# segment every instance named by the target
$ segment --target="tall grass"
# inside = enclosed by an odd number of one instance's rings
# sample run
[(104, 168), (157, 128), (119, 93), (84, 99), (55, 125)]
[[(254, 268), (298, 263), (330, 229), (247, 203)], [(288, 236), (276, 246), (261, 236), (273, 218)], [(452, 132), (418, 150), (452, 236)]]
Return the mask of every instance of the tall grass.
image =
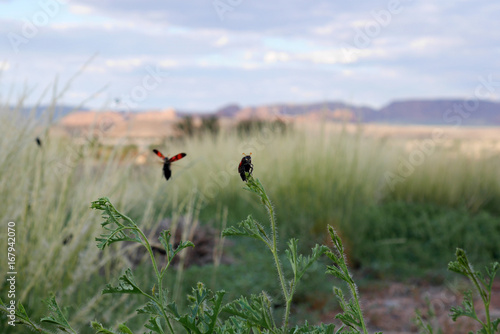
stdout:
[[(189, 155), (173, 166), (173, 178), (167, 182), (162, 178), (161, 167), (153, 153), (145, 165), (135, 165), (135, 151), (123, 155), (123, 146), (107, 147), (109, 154), (101, 154), (104, 148), (91, 141), (82, 144), (70, 138), (58, 138), (50, 135), (50, 121), (40, 122), (21, 116), (22, 97), (14, 110), (2, 103), (0, 125), (0, 222), (0, 249), (6, 249), (6, 222), (16, 221), (16, 246), (18, 275), (18, 300), (36, 313), (41, 298), (45, 298), (50, 291), (59, 291), (61, 304), (76, 305), (82, 324), (100, 310), (92, 308), (101, 295), (89, 295), (83, 287), (87, 284), (100, 284), (116, 270), (122, 269), (128, 260), (123, 249), (99, 253), (94, 241), (100, 229), (94, 212), (88, 209), (92, 199), (107, 196), (143, 227), (155, 225), (164, 218), (190, 214), (205, 224), (221, 225), (215, 218), (222, 208), (228, 208), (228, 225), (241, 220), (251, 211), (258, 221), (268, 219), (257, 209), (259, 201), (239, 189), (243, 186), (236, 169), (243, 153), (251, 153), (256, 172), (274, 201), (283, 229), (283, 241), (294, 234), (310, 245), (321, 239), (328, 224), (338, 229), (354, 264), (386, 274), (407, 269), (418, 275), (420, 266), (432, 258), (437, 268), (448, 262), (442, 259), (459, 247), (467, 249), (473, 260), (483, 257), (485, 261), (500, 257), (498, 214), (500, 199), (499, 156), (490, 154), (473, 158), (457, 150), (436, 148), (413, 172), (393, 188), (387, 186), (387, 172), (397, 173), (401, 160), (409, 157), (401, 139), (368, 137), (360, 126), (355, 132), (346, 126), (325, 124), (313, 129), (297, 126), (294, 131), (276, 132), (265, 128), (243, 135), (230, 131), (222, 131), (216, 136), (186, 138), (180, 141), (158, 141), (159, 148), (168, 155), (184, 151)], [(41, 149), (34, 143), (37, 136), (43, 141)], [(46, 111), (49, 119), (57, 101)], [(0, 262), (5, 269), (6, 257), (1, 257)]]
[[(133, 157), (119, 158), (120, 147), (115, 147), (107, 157), (99, 154), (100, 147), (90, 143), (82, 145), (65, 138), (50, 137), (49, 127), (55, 104), (46, 110), (46, 119), (39, 120), (21, 115), (23, 106), (20, 102), (13, 110), (5, 104), (1, 109), (0, 168), (0, 207), (2, 226), (0, 233), (0, 248), (6, 250), (7, 221), (16, 222), (16, 256), (17, 282), (16, 301), (23, 303), (36, 317), (40, 308), (40, 300), (47, 297), (50, 292), (57, 292), (64, 302), (77, 306), (76, 320), (86, 324), (88, 318), (100, 310), (93, 309), (95, 303), (103, 297), (94, 289), (85, 290), (86, 283), (97, 284), (121, 269), (126, 264), (125, 249), (101, 253), (95, 248), (94, 238), (98, 235), (100, 227), (96, 222), (96, 214), (89, 209), (90, 201), (98, 196), (106, 194), (116, 202), (131, 207), (141, 206), (141, 221), (145, 224), (160, 220), (168, 207), (156, 205), (155, 198), (164, 183), (152, 182), (147, 192), (149, 196), (140, 195), (137, 191), (146, 191), (140, 187), (140, 179), (133, 175)], [(7, 256), (1, 256), (1, 268), (7, 268)], [(2, 282), (6, 282), (6, 270), (2, 270)], [(41, 138), (42, 147), (36, 144), (35, 137)], [(127, 183), (131, 177), (133, 184)], [(172, 199), (176, 194), (169, 194)]]

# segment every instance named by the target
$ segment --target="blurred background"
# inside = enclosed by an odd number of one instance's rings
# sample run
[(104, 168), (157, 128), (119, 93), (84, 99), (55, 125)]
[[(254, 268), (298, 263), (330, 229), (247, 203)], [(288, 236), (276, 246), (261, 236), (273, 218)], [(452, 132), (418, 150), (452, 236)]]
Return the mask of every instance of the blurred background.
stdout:
[[(100, 295), (103, 287), (130, 266), (139, 273), (143, 285), (153, 289), (152, 269), (136, 245), (117, 245), (102, 252), (97, 249), (95, 239), (100, 233), (101, 217), (90, 209), (90, 202), (106, 195), (117, 209), (134, 219), (155, 241), (161, 228), (176, 229), (183, 238), (190, 238), (198, 247), (183, 256), (167, 280), (172, 299), (183, 305), (186, 294), (200, 279), (211, 288), (227, 290), (227, 302), (243, 294), (267, 292), (274, 298), (278, 317), (283, 307), (271, 257), (254, 240), (220, 238), (220, 231), (251, 215), (265, 225), (268, 219), (259, 201), (246, 191), (236, 170), (243, 154), (252, 152), (255, 176), (261, 180), (276, 208), (282, 246), (291, 236), (299, 239), (303, 254), (317, 243), (328, 243), (326, 227), (332, 224), (343, 238), (354, 275), (359, 282), (371, 330), (415, 333), (414, 310), (439, 305), (434, 324), (451, 333), (457, 330), (446, 315), (466, 285), (445, 270), (457, 247), (464, 248), (478, 268), (500, 257), (500, 39), (500, 3), (493, 1), (361, 1), (354, 4), (337, 1), (273, 1), (224, 0), (180, 2), (164, 1), (0, 1), (0, 222), (0, 247), (7, 250), (7, 221), (16, 222), (17, 302), (21, 302), (36, 321), (47, 313), (42, 301), (54, 292), (60, 304), (68, 307), (69, 321), (84, 334), (91, 319), (112, 326), (132, 318), (141, 301)], [(325, 258), (302, 281), (294, 307), (293, 322), (332, 322), (337, 310), (331, 287), (339, 283), (325, 275)], [(172, 164), (173, 176), (168, 182), (162, 177), (162, 161), (151, 151), (156, 148), (169, 157), (184, 151), (188, 156)], [(1, 256), (2, 300), (7, 301), (7, 256)], [(10, 327), (2, 315), (0, 325), (4, 333), (22, 333), (22, 329)], [(500, 300), (495, 299), (493, 312), (500, 313)], [(464, 322), (461, 329), (475, 328)]]

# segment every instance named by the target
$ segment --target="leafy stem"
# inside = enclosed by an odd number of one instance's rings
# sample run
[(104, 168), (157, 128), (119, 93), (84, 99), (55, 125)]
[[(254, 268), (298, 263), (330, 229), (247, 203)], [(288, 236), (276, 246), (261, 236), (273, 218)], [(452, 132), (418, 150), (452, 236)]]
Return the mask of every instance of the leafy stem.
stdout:
[(157, 281), (158, 291), (158, 295), (146, 293), (136, 285), (131, 269), (128, 269), (120, 278), (118, 287), (112, 287), (108, 284), (102, 293), (134, 293), (141, 294), (150, 300), (155, 306), (150, 305), (140, 310), (142, 312), (153, 315), (147, 328), (163, 333), (157, 320), (158, 315), (164, 319), (169, 329), (170, 333), (175, 333), (166, 310), (166, 291), (163, 287), (163, 277), (174, 256), (181, 250), (187, 247), (195, 247), (191, 242), (181, 242), (175, 250), (170, 242), (170, 231), (163, 231), (159, 238), (166, 251), (167, 257), (167, 265), (160, 271), (148, 238), (132, 219), (116, 210), (108, 198), (100, 198), (99, 200), (92, 202), (91, 208), (103, 211), (103, 216), (104, 220), (101, 224), (106, 233), (97, 238), (99, 248), (103, 249), (115, 242), (124, 241), (129, 241), (138, 242), (146, 248), (149, 254)]
[(456, 253), (456, 261), (453, 261), (448, 264), (448, 269), (464, 276), (471, 280), (479, 295), (480, 296), (485, 308), (485, 321), (480, 319), (476, 313), (471, 291), (466, 291), (462, 305), (457, 307), (452, 307), (450, 315), (454, 321), (461, 316), (469, 317), (477, 321), (482, 327), (483, 332), (489, 334), (494, 333), (497, 329), (500, 323), (500, 318), (492, 322), (489, 308), (491, 303), (492, 287), (496, 273), (500, 268), (500, 264), (497, 262), (492, 263), (490, 267), (486, 267), (486, 279), (482, 273), (474, 270), (463, 249), (457, 248)]
[(328, 226), (329, 233), (334, 245), (333, 251), (329, 251), (325, 254), (334, 262), (334, 266), (327, 266), (327, 272), (344, 281), (348, 284), (352, 296), (352, 300), (346, 301), (341, 290), (337, 288), (333, 289), (336, 295), (344, 312), (343, 314), (339, 314), (335, 317), (342, 321), (344, 325), (349, 327), (359, 332), (359, 327), (366, 334), (367, 330), (359, 301), (359, 294), (355, 283), (349, 271), (345, 257), (345, 250), (341, 240), (334, 228), (330, 226)]
[[(248, 236), (263, 241), (266, 245), (272, 254), (279, 279), (283, 296), (285, 300), (285, 312), (283, 322), (283, 332), (286, 332), (288, 327), (292, 301), (298, 282), (308, 268), (327, 250), (327, 246), (322, 246), (316, 245), (311, 256), (305, 257), (298, 255), (297, 239), (291, 239), (289, 243), (289, 249), (286, 250), (286, 255), (289, 260), (293, 270), (293, 277), (287, 284), (282, 265), (279, 259), (278, 242), (278, 228), (274, 208), (261, 182), (248, 173), (246, 173), (247, 185), (246, 189), (258, 195), (267, 211), (269, 216), (271, 231), (271, 237), (269, 237), (263, 227), (250, 216), (237, 227), (226, 228), (221, 235), (226, 236)], [(247, 300), (241, 300), (237, 307), (248, 307)], [(260, 301), (261, 305), (265, 305), (268, 298), (263, 295)], [(241, 315), (235, 305), (231, 310), (232, 313)], [(274, 321), (265, 321), (266, 324), (274, 324)]]
[[(262, 202), (266, 209), (267, 209), (271, 225), (272, 244), (266, 243), (271, 252), (272, 253), (279, 278), (283, 295), (285, 299), (286, 305), (284, 321), (284, 329), (288, 327), (290, 308), (293, 295), (293, 291), (287, 289), (282, 266), (279, 260), (277, 244), (277, 226), (273, 206), (263, 186), (260, 181), (249, 174), (247, 174), (247, 187), (246, 189), (255, 193), (260, 196)], [(295, 286), (294, 282), (291, 283), (291, 288)]]
[[(161, 301), (163, 301), (165, 296), (164, 295), (165, 292), (162, 285), (163, 281), (163, 276), (166, 270), (159, 271), (158, 268), (151, 245), (150, 245), (149, 241), (143, 232), (137, 227), (138, 232), (141, 236), (143, 242), (141, 242), (146, 248), (150, 256), (157, 279), (158, 290), (159, 294), (159, 298), (157, 300), (154, 296), (145, 295), (155, 301), (160, 308), (163, 316), (171, 333), (173, 334), (174, 332), (173, 328), (167, 315), (165, 309), (162, 305)], [(165, 270), (170, 262), (170, 260), (165, 268)]]

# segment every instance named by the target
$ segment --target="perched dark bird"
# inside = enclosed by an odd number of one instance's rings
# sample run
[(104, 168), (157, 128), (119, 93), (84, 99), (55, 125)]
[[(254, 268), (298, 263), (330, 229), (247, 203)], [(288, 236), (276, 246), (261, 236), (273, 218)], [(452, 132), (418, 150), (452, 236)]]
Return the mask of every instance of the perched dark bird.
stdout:
[(38, 146), (41, 147), (42, 147), (42, 143), (39, 137), (35, 137), (37, 138), (35, 139)]
[(171, 173), (170, 164), (175, 161), (179, 160), (186, 156), (186, 153), (180, 153), (170, 158), (170, 159), (162, 154), (161, 152), (155, 149), (153, 151), (156, 155), (162, 159), (164, 164), (163, 167), (163, 173), (167, 181), (171, 177)]

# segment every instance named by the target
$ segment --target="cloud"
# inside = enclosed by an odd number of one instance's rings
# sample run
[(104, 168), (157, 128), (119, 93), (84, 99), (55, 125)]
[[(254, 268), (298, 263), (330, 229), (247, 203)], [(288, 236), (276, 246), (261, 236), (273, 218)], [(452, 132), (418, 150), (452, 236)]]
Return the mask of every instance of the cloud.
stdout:
[(218, 47), (221, 47), (227, 45), (229, 41), (229, 37), (228, 39), (227, 35), (223, 35), (215, 41), (214, 45)]
[(141, 103), (141, 107), (194, 107), (205, 110), (233, 101), (249, 104), (316, 98), (357, 100), (361, 103), (380, 105), (394, 98), (445, 95), (466, 96), (475, 85), (478, 76), (500, 72), (500, 23), (496, 16), (500, 8), (500, 3), (494, 0), (460, 1), (400, 0), (396, 11), (390, 8), (397, 0), (374, 1), (362, 0), (355, 3), (320, 0), (313, 2), (303, 1), (223, 0), (232, 7), (221, 16), (211, 1), (201, 0), (166, 2), (154, 0), (137, 1), (75, 0), (61, 6), (59, 14), (47, 24), (39, 27), (36, 36), (19, 45), (17, 54), (6, 36), (13, 33), (23, 36), (24, 25), (40, 7), (36, 2), (0, 2), (0, 51), (8, 61), (11, 70), (2, 72), (4, 82), (21, 84), (26, 79), (42, 87), (56, 77), (68, 78), (94, 54), (98, 55), (76, 85), (79, 93), (87, 91), (90, 95), (96, 88), (109, 84), (110, 97), (125, 94), (138, 85), (147, 73), (146, 68), (168, 69), (169, 77)]
[(128, 71), (145, 65), (143, 59), (139, 58), (122, 58), (120, 59), (107, 59), (105, 62), (106, 66), (112, 68), (117, 68), (121, 70)]
[(10, 68), (10, 62), (6, 61), (4, 61), (0, 63), (0, 74), (3, 71), (8, 71)]
[(69, 4), (69, 11), (74, 14), (79, 15), (86, 15), (91, 14), (94, 12), (94, 8), (86, 5), (78, 4)]

